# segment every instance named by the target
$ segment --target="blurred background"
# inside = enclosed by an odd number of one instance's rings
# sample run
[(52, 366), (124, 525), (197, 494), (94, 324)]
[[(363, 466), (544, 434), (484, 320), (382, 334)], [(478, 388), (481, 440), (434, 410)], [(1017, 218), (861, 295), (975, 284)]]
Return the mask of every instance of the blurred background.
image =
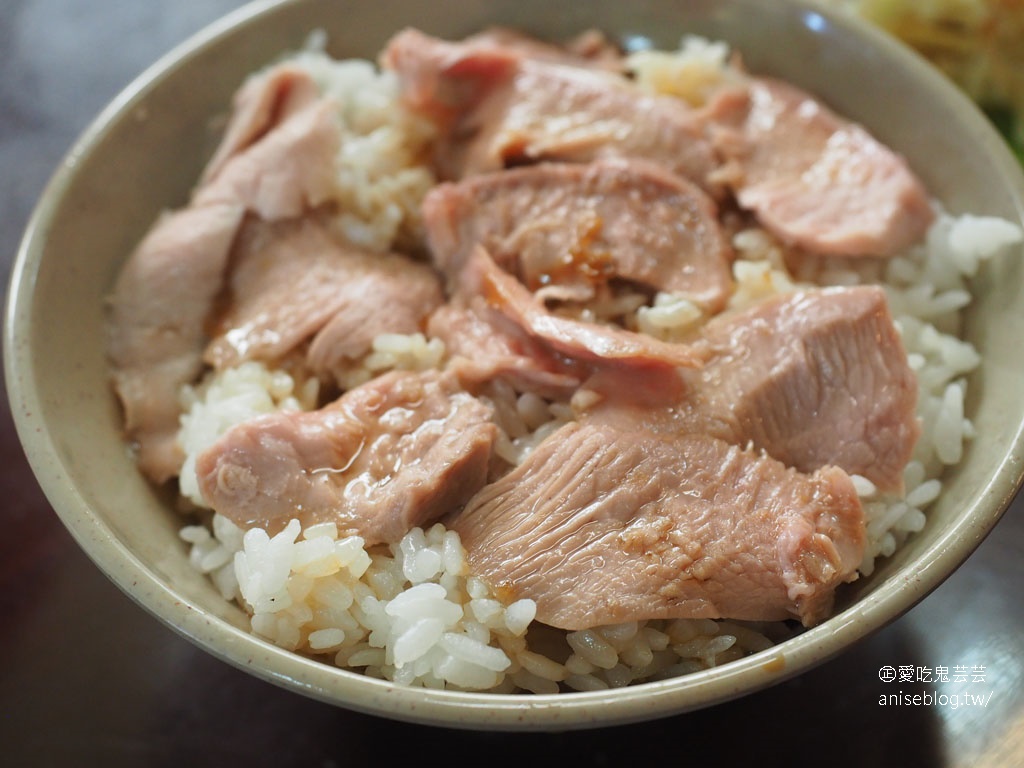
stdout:
[[(465, 733), (404, 724), (341, 710), (281, 690), (221, 663), (157, 622), (109, 583), (70, 538), (35, 483), (14, 432), (5, 393), (0, 412), (0, 764), (12, 766), (90, 766), (359, 765), (417, 757), (492, 761), (505, 766), (523, 760), (601, 766), (655, 759), (673, 764), (722, 764), (868, 766), (1024, 766), (1024, 564), (1024, 502), (1019, 498), (977, 552), (951, 579), (903, 618), (846, 654), (794, 680), (742, 700), (661, 721), (589, 732), (542, 734)], [(90, 120), (143, 69), (208, 23), (243, 4), (238, 0), (177, 0), (161, 3), (132, 0), (0, 0), (0, 250), (6, 283), (22, 232), (48, 179)], [(982, 105), (1020, 154), (1024, 140), (1024, 0), (824, 0), (867, 19), (921, 51)], [(984, 665), (984, 683), (906, 684), (906, 693), (987, 695), (987, 705), (966, 707), (883, 707), (878, 698), (891, 690), (878, 678), (881, 667)]]
[(896, 37), (922, 54), (954, 81), (986, 111), (1012, 146), (1018, 158), (1024, 162), (1024, 0), (826, 0), (830, 4), (861, 17)]

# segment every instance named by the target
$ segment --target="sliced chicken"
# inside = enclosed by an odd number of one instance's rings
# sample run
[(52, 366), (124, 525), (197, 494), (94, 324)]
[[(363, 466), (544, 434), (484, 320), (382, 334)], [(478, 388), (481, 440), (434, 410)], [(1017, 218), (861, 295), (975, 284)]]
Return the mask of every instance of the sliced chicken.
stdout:
[(310, 217), (271, 224), (256, 220), (248, 222), (233, 255), (233, 266), (226, 294), (221, 299), (224, 309), (217, 317), (204, 360), (218, 369), (254, 359), (274, 363), (311, 340), (307, 358), (313, 373), (325, 376), (336, 375), (348, 362), (359, 359), (370, 350), (374, 338), (381, 333), (414, 333), (424, 330), (426, 317), (444, 300), (439, 279), (429, 267), (401, 255), (367, 253), (334, 237), (320, 219)]
[(205, 321), (221, 287), (231, 247), (245, 210), (238, 204), (219, 204), (186, 209), (164, 215), (134, 250), (118, 277), (109, 300), (108, 347), (115, 389), (123, 408), (126, 434), (136, 449), (139, 468), (158, 484), (176, 475), (185, 457), (176, 441), (180, 411), (179, 387), (196, 379), (202, 368), (202, 351), (205, 340)]
[(329, 99), (320, 99), (289, 115), (258, 141), (225, 159), (221, 167), (196, 191), (193, 205), (227, 202), (241, 202), (247, 209), (265, 220), (277, 220), (301, 215), (305, 211), (332, 200), (337, 188), (335, 159), (340, 148), (340, 128), (337, 115), (337, 105)]
[(741, 206), (754, 212), (761, 224), (782, 239), (814, 253), (849, 256), (892, 256), (922, 239), (934, 216), (926, 189), (903, 158), (875, 139), (862, 127), (837, 115), (810, 95), (792, 85), (768, 78), (750, 78), (745, 89), (725, 89), (708, 109), (709, 120), (716, 128), (716, 147), (731, 167), (725, 175)]
[(449, 357), (448, 368), (458, 373), (460, 379), (473, 388), (496, 379), (504, 380), (520, 391), (532, 392), (543, 396), (568, 398), (590, 373), (588, 367), (558, 354), (544, 343), (533, 338), (520, 327), (492, 307), (481, 297), (473, 297), (462, 303), (445, 303), (432, 314), (428, 322), (428, 334), (443, 341)]
[(537, 602), (537, 620), (569, 631), (622, 622), (664, 618), (725, 618), (769, 621), (795, 618), (810, 626), (828, 616), (836, 586), (853, 577), (864, 550), (864, 513), (848, 475), (832, 467), (805, 476), (768, 457), (702, 434), (666, 436), (635, 424), (626, 430), (593, 418), (581, 423), (570, 423), (544, 441), (512, 472), (481, 490), (464, 509), (446, 521), (461, 536), (473, 572), (481, 575), (508, 601), (527, 597)]
[(722, 309), (731, 290), (731, 249), (718, 221), (718, 207), (698, 186), (643, 160), (610, 159), (584, 165), (546, 163), (472, 177), (457, 183), (440, 184), (427, 195), (423, 207), (427, 235), (436, 264), (449, 275), (458, 275), (476, 244), (483, 245), (501, 267), (516, 275), (528, 288), (543, 295), (554, 290), (582, 301), (593, 297), (595, 286), (616, 278), (636, 282), (650, 289), (683, 295), (713, 313)]
[(530, 336), (544, 343), (554, 351), (572, 359), (603, 365), (621, 365), (640, 368), (693, 367), (702, 364), (701, 354), (690, 345), (662, 342), (652, 337), (609, 326), (562, 317), (549, 312), (516, 278), (500, 269), (483, 247), (478, 246), (473, 252), (463, 273), (463, 290), (483, 296), (487, 303), (513, 321)]
[(318, 411), (281, 413), (255, 419), (232, 428), (198, 458), (196, 467), (201, 493), (211, 507), (245, 529), (257, 526), (273, 533), (284, 527), (291, 518), (298, 518), (304, 527), (319, 522), (336, 522), (340, 535), (360, 535), (368, 545), (399, 540), (411, 527), (426, 525), (462, 506), (486, 481), (492, 445), (497, 435), (491, 407), (461, 389), (453, 375), (430, 371), (422, 373), (390, 372), (348, 392), (332, 404)]
[(739, 446), (749, 445), (800, 471), (810, 472), (830, 464), (867, 478), (885, 492), (901, 492), (904, 470), (921, 430), (916, 414), (917, 383), (889, 311), (883, 288), (875, 286), (811, 290), (782, 295), (742, 312), (711, 319), (692, 346), (704, 355), (704, 365), (698, 370), (681, 370), (684, 395), (670, 408), (634, 407), (630, 401), (638, 387), (603, 388), (607, 398), (592, 410), (605, 409), (616, 424), (643, 423), (662, 433), (707, 434)]
[(433, 117), (441, 124), (443, 135), (437, 156), (442, 175), (453, 178), (495, 170), (514, 164), (552, 160), (583, 162), (610, 155), (648, 158), (710, 190), (717, 188), (709, 176), (718, 164), (699, 117), (678, 99), (646, 94), (622, 76), (597, 69), (525, 57), (514, 47), (445, 42), (414, 30), (404, 30), (391, 40), (383, 56), (384, 65), (398, 73), (409, 106)]
[(220, 174), (229, 159), (240, 154), (253, 145), (288, 118), (315, 104), (319, 97), (318, 89), (312, 78), (301, 68), (292, 64), (284, 63), (256, 73), (247, 79), (234, 97), (230, 118), (223, 137), (204, 171), (202, 182), (206, 183)]
[(128, 436), (137, 446), (140, 468), (159, 484), (178, 474), (183, 456), (174, 439), (180, 413), (178, 390), (201, 372), (206, 326), (226, 279), (230, 251), (247, 213), (270, 219), (295, 216), (327, 199), (331, 195), (333, 163), (341, 139), (333, 102), (315, 98), (316, 88), (310, 76), (286, 66), (264, 72), (249, 82), (232, 125), (188, 205), (161, 218), (129, 258), (110, 296), (109, 347), (115, 387), (125, 412)]

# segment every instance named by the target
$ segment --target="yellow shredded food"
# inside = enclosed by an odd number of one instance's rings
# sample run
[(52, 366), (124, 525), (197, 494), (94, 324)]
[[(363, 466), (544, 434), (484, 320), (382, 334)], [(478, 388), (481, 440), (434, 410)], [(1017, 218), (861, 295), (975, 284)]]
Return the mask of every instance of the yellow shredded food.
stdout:
[(989, 113), (1024, 163), (1024, 0), (831, 0), (834, 4), (842, 6), (884, 29), (915, 49), (944, 72)]

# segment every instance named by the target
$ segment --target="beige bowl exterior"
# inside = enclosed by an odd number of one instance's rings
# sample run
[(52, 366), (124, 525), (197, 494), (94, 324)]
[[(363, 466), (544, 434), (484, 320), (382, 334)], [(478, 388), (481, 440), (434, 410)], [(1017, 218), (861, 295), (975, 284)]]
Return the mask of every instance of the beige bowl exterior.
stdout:
[(101, 114), (58, 168), (31, 221), (12, 274), (6, 317), (5, 366), (12, 411), (31, 465), (55, 510), (84, 550), (119, 587), (154, 615), (222, 660), (288, 689), (351, 709), (416, 722), (469, 728), (559, 730), (644, 720), (700, 708), (771, 685), (816, 665), (899, 616), (945, 579), (986, 536), (1014, 496), (1021, 479), (1024, 408), (1019, 335), (1024, 311), (1021, 255), (988, 266), (978, 278), (964, 333), (984, 354), (983, 368), (970, 381), (969, 409), (979, 434), (929, 514), (927, 528), (873, 574), (842, 593), (835, 618), (773, 649), (695, 675), (607, 692), (534, 697), (410, 690), (281, 651), (248, 633), (246, 618), (188, 566), (186, 547), (175, 534), (182, 521), (136, 471), (119, 434), (119, 410), (109, 387), (104, 350), (104, 298), (123, 260), (162, 208), (180, 206), (217, 140), (212, 127), (245, 74), (303, 43), (311, 29), (325, 29), (335, 57), (374, 57), (397, 26), (412, 25), (445, 37), (460, 37), (489, 24), (510, 24), (544, 36), (563, 37), (594, 25), (616, 35), (649, 37), (658, 47), (674, 48), (685, 32), (730, 41), (754, 72), (776, 74), (822, 95), (833, 107), (857, 119), (904, 154), (950, 211), (991, 214), (1024, 224), (1024, 178), (1003, 144), (975, 108), (917, 57), (869, 28), (807, 3), (754, 0), (607, 0), (558, 4), (545, 0), (396, 2), (301, 0), (250, 5), (210, 28), (154, 65)]

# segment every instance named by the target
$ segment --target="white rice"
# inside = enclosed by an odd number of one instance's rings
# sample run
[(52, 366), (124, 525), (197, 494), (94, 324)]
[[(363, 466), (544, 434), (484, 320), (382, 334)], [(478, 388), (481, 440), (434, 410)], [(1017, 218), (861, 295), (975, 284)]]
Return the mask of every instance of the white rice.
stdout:
[(432, 171), (422, 161), (427, 146), (435, 134), (432, 123), (398, 106), (398, 81), (393, 73), (381, 71), (371, 62), (362, 60), (336, 60), (324, 53), (322, 35), (313, 34), (305, 49), (291, 58), (307, 70), (324, 93), (338, 101), (342, 140), (336, 166), (337, 184), (335, 198), (340, 212), (334, 223), (339, 232), (349, 241), (375, 251), (386, 251), (395, 241), (418, 240), (420, 233), (420, 201), (436, 181)]
[[(697, 671), (764, 649), (790, 633), (785, 625), (693, 620), (637, 622), (565, 633), (532, 623), (535, 607), (529, 599), (505, 604), (467, 570), (459, 536), (440, 525), (410, 531), (398, 544), (366, 550), (358, 538), (339, 539), (332, 523), (301, 530), (297, 519), (272, 538), (258, 528), (245, 533), (217, 514), (208, 525), (191, 525), (180, 531), (194, 566), (210, 577), (227, 600), (236, 600), (251, 615), (252, 631), (278, 645), (377, 677), (423, 687), (550, 693), (566, 690), (595, 690)], [(959, 460), (974, 431), (964, 411), (966, 377), (981, 361), (974, 348), (957, 338), (960, 311), (971, 300), (967, 281), (984, 261), (1021, 242), (1021, 230), (1005, 221), (973, 216), (954, 217), (940, 211), (926, 243), (884, 264), (835, 259), (806, 263), (792, 276), (785, 267), (785, 249), (759, 228), (740, 229), (734, 233), (736, 291), (730, 305), (734, 310), (807, 284), (842, 285), (882, 281), (918, 383), (922, 436), (904, 474), (906, 490), (902, 497), (882, 496), (865, 477), (852, 478), (866, 510), (869, 545), (858, 571), (865, 576), (927, 522), (926, 509), (941, 493), (941, 471)], [(342, 102), (347, 135), (338, 165), (339, 227), (348, 238), (382, 252), (418, 228), (418, 203), (434, 179), (416, 161), (431, 131), (397, 107), (395, 81), (366, 62), (334, 62), (313, 48), (297, 57)], [(248, 362), (182, 392), (186, 411), (179, 436), (188, 456), (181, 477), (181, 493), (201, 506), (194, 474), (194, 456), (231, 425), (271, 411), (314, 407), (317, 395), (315, 382), (295, 382), (288, 373)], [(688, 37), (679, 54), (640, 52), (629, 59), (640, 85), (700, 103), (722, 72), (730, 52), (722, 45)], [(573, 408), (497, 384), (488, 391), (502, 429), (496, 451), (510, 466), (519, 463), (542, 439), (572, 418)], [(611, 306), (589, 309), (596, 318), (630, 312), (632, 327), (664, 339), (678, 339), (703, 320), (699, 308), (684, 296), (663, 295), (644, 307), (633, 296), (613, 297)], [(424, 369), (444, 364), (444, 346), (423, 335), (378, 337), (370, 354), (351, 372), (349, 387), (391, 368)]]
[(714, 90), (720, 87), (724, 78), (730, 78), (733, 72), (727, 67), (731, 54), (728, 45), (720, 41), (712, 41), (696, 36), (688, 35), (683, 38), (678, 51), (641, 50), (633, 53), (627, 58), (627, 67), (640, 87), (655, 93), (672, 95), (683, 99), (694, 106), (701, 106)]
[(422, 333), (406, 334), (387, 333), (376, 336), (373, 341), (371, 350), (365, 357), (339, 377), (339, 385), (346, 390), (364, 383), (374, 377), (390, 370), (401, 370), (418, 371), (440, 367), (444, 359), (445, 349), (443, 342), (436, 338), (427, 339)]

